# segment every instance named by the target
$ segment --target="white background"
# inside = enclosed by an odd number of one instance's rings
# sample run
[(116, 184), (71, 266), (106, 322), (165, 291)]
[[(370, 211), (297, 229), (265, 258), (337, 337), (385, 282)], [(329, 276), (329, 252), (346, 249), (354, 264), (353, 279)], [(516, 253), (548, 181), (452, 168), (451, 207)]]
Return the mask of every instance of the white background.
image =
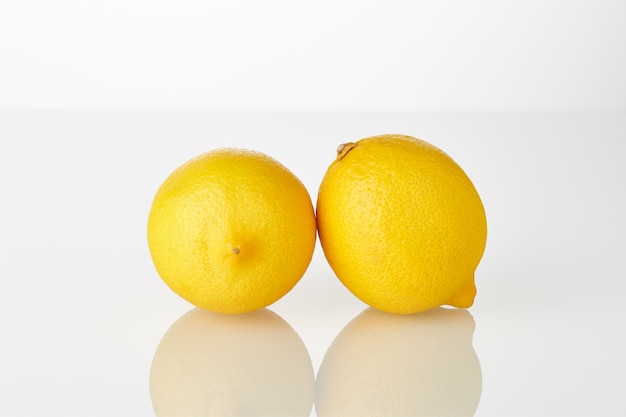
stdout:
[(626, 106), (626, 28), (623, 22), (626, 6), (622, 0), (474, 1), (326, 1), (308, 2), (239, 0), (224, 2), (207, 1), (1, 0), (0, 5), (0, 107), (38, 108), (229, 109), (515, 110), (624, 110)]
[[(205, 150), (225, 146), (252, 148), (272, 155), (301, 178), (315, 202), (317, 188), (338, 144), (381, 133), (398, 132), (424, 138), (446, 151), (468, 172), (485, 203), (489, 226), (488, 248), (477, 272), (478, 297), (470, 312), (475, 323), (473, 345), (483, 374), (477, 416), (521, 415), (614, 416), (626, 414), (624, 320), (626, 208), (626, 44), (626, 3), (620, 1), (464, 2), (232, 2), (0, 1), (0, 404), (0, 416), (153, 415), (148, 381), (152, 359), (163, 334), (191, 306), (172, 293), (159, 279), (149, 258), (145, 236), (147, 214), (156, 188), (175, 167)], [(332, 342), (351, 319), (366, 308), (335, 279), (318, 245), (310, 268), (295, 289), (269, 308), (291, 325), (305, 344), (315, 373)], [(407, 368), (411, 365), (391, 356), (386, 366)]]

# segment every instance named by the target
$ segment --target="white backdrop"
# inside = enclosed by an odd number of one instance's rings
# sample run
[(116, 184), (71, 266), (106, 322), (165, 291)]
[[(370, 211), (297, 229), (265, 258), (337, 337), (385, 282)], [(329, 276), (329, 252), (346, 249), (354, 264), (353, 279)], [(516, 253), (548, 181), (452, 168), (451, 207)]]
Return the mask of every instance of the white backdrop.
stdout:
[(517, 110), (626, 110), (626, 2), (621, 0), (433, 1), (338, 1), (295, 2), (284, 0), (255, 1), (43, 0), (0, 0), (0, 108), (230, 109)]

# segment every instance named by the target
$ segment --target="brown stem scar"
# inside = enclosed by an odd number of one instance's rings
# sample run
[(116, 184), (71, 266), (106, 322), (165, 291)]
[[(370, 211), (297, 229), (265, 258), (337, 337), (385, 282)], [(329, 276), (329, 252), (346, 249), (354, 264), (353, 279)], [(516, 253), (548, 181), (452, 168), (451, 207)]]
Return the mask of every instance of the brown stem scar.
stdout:
[(238, 247), (234, 247), (236, 248), (233, 248), (232, 252), (235, 254), (239, 254), (240, 251)]
[(344, 143), (340, 145), (337, 149), (337, 160), (341, 160), (348, 152), (356, 146), (356, 143), (350, 142), (346, 143)]

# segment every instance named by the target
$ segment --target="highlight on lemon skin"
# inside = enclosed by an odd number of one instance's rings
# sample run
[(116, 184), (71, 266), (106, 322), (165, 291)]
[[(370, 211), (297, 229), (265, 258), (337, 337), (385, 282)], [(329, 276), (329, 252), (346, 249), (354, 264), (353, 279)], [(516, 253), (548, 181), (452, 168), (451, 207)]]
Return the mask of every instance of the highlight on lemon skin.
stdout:
[(245, 313), (265, 307), (278, 300), (292, 289), (304, 274), (311, 260), (316, 240), (316, 226), (313, 207), (310, 196), (302, 183), (292, 172), (271, 157), (256, 151), (226, 148), (214, 150), (199, 156), (178, 167), (163, 183), (156, 193), (149, 213), (147, 231), (150, 253), (158, 274), (173, 291), (197, 307), (221, 313)]
[(404, 135), (390, 134), (366, 138), (338, 146), (336, 158), (327, 169), (319, 189), (316, 211), (318, 233), (325, 256), (340, 281), (357, 297), (371, 306), (390, 313), (409, 314), (425, 311), (443, 305), (467, 308), (472, 305), (476, 294), (474, 274), (485, 250), (487, 231), (486, 215), (482, 202), (471, 180), (454, 160), (438, 148), (422, 140)]

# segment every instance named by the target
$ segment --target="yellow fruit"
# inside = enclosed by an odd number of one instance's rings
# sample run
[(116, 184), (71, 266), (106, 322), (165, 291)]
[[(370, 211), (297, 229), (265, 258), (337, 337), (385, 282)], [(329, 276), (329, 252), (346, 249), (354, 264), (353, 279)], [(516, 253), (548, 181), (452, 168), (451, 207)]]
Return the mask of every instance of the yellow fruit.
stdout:
[(269, 156), (254, 151), (234, 149), (218, 149), (192, 159), (175, 170), (165, 181), (156, 193), (148, 218), (148, 242), (153, 262), (159, 275), (174, 292), (198, 307), (222, 313), (245, 313), (270, 305), (291, 290), (303, 275), (311, 260), (316, 238), (314, 211), (308, 192), (294, 174)]
[(364, 302), (378, 309), (392, 313), (409, 314), (424, 311), (444, 304), (465, 308), (472, 305), (475, 297), (474, 273), (484, 252), (487, 230), (485, 212), (478, 193), (465, 173), (449, 156), (427, 142), (404, 135), (382, 135), (339, 146), (337, 159), (330, 165), (320, 185), (317, 204), (317, 224), (320, 241), (326, 258), (337, 276), (349, 290)]

